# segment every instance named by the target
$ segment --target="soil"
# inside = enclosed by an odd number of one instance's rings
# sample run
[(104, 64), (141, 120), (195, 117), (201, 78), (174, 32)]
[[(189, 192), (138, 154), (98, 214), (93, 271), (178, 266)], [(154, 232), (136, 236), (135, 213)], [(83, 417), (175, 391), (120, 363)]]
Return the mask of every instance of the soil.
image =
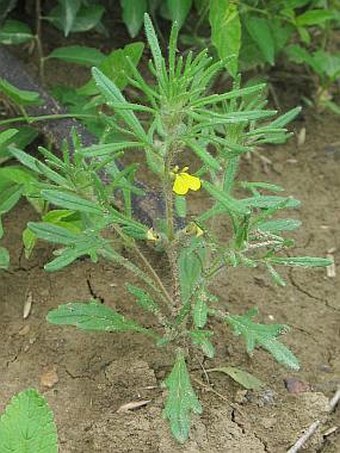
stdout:
[[(3, 243), (10, 251), (12, 263), (9, 270), (0, 274), (1, 315), (0, 320), (0, 373), (1, 379), (0, 414), (13, 394), (30, 387), (37, 388), (44, 394), (55, 414), (61, 453), (123, 452), (174, 453), (210, 453), (227, 452), (238, 453), (285, 452), (314, 420), (325, 418), (321, 428), (307, 445), (305, 452), (340, 452), (340, 409), (326, 417), (328, 400), (340, 385), (340, 276), (328, 277), (324, 269), (311, 270), (295, 269), (286, 272), (287, 287), (277, 288), (261, 270), (231, 269), (217, 281), (214, 290), (231, 313), (241, 313), (254, 306), (260, 307), (260, 321), (285, 323), (292, 328), (283, 340), (300, 359), (302, 366), (300, 372), (292, 372), (281, 366), (262, 350), (257, 350), (251, 358), (246, 355), (244, 343), (240, 341), (224, 326), (215, 324), (216, 359), (204, 361), (205, 369), (227, 365), (237, 366), (255, 375), (266, 384), (261, 392), (247, 392), (225, 375), (209, 372), (209, 383), (198, 362), (190, 363), (194, 387), (204, 407), (203, 415), (194, 419), (189, 441), (183, 447), (174, 442), (161, 415), (165, 392), (161, 384), (171, 367), (173, 359), (142, 336), (126, 334), (86, 333), (70, 328), (60, 328), (47, 323), (45, 318), (49, 310), (69, 301), (85, 301), (94, 297), (151, 327), (153, 320), (140, 312), (124, 288), (124, 283), (132, 280), (126, 271), (103, 262), (94, 264), (84, 259), (57, 273), (46, 273), (42, 267), (51, 257), (52, 248), (47, 244), (40, 242), (29, 262), (24, 258), (21, 235), (27, 221), (37, 218), (29, 205), (22, 201), (5, 219), (4, 226), (6, 233)], [(296, 242), (295, 255), (333, 255), (336, 263), (340, 261), (340, 140), (339, 119), (327, 113), (306, 112), (294, 126), (297, 133), (306, 127), (306, 142), (299, 147), (295, 136), (286, 145), (263, 148), (259, 153), (272, 161), (265, 167), (258, 155), (242, 161), (240, 178), (254, 181), (265, 180), (286, 187), (286, 193), (302, 200), (302, 206), (291, 214), (304, 224), (294, 235)], [(125, 403), (146, 401), (145, 405), (127, 412), (117, 410)], [(27, 319), (23, 319), (24, 303), (31, 293), (33, 300), (31, 312)], [(279, 99), (289, 104), (294, 96), (278, 86)], [(207, 202), (197, 192), (196, 207)], [(328, 429), (337, 427), (336, 433), (325, 436)], [(161, 259), (158, 271), (165, 271)]]

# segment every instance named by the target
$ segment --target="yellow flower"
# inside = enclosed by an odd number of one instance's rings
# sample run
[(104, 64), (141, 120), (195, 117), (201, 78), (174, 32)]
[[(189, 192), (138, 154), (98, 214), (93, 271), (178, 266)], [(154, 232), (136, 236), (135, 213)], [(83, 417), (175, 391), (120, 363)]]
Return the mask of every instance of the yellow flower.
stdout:
[(200, 189), (201, 185), (201, 182), (199, 178), (194, 176), (187, 173), (188, 167), (184, 167), (182, 171), (178, 172), (178, 167), (176, 166), (174, 170), (175, 180), (173, 186), (173, 191), (178, 195), (185, 195), (190, 190), (196, 191)]

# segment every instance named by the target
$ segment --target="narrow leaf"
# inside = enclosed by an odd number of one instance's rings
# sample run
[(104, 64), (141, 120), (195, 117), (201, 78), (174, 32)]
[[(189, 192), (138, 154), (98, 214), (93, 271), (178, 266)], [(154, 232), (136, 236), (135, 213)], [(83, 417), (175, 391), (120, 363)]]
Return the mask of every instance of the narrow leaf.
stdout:
[(334, 262), (328, 258), (324, 258), (304, 256), (299, 257), (293, 256), (295, 257), (270, 257), (269, 262), (273, 265), (284, 265), (288, 266), (311, 267), (326, 267), (332, 264)]
[(0, 269), (4, 269), (7, 270), (9, 266), (10, 262), (10, 258), (9, 253), (7, 249), (3, 247), (0, 247)]
[(220, 367), (206, 370), (209, 372), (220, 372), (226, 374), (243, 387), (248, 390), (253, 390), (257, 391), (261, 389), (264, 385), (264, 383), (253, 375), (239, 368), (231, 366), (224, 367)]
[(245, 215), (248, 213), (248, 209), (246, 205), (242, 199), (240, 203), (240, 201), (233, 198), (229, 195), (221, 191), (207, 181), (203, 181), (203, 187), (230, 213), (232, 214)]
[(90, 67), (95, 66), (99, 66), (105, 57), (98, 49), (84, 46), (74, 45), (75, 46), (60, 47), (53, 50), (46, 58), (50, 59), (52, 58), (57, 59), (68, 62)]
[(95, 331), (120, 332), (134, 331), (149, 334), (149, 331), (141, 326), (135, 321), (127, 319), (122, 315), (103, 304), (102, 304), (92, 300), (87, 303), (75, 302), (61, 305), (57, 308), (50, 311), (47, 316), (47, 319), (50, 323), (60, 325), (69, 325), (74, 326), (82, 330)]
[(82, 198), (76, 195), (69, 193), (52, 190), (42, 190), (41, 195), (44, 199), (53, 204), (70, 210), (83, 212), (89, 214), (101, 215), (103, 213), (101, 207), (96, 203)]

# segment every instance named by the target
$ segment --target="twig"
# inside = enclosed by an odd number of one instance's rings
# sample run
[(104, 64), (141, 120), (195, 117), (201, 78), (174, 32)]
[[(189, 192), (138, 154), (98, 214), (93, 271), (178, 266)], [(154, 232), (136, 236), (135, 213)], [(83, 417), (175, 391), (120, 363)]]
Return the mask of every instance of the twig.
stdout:
[[(320, 425), (326, 421), (327, 417), (322, 418), (324, 419), (317, 420), (313, 422), (303, 434), (296, 442), (286, 453), (296, 453), (299, 451), (318, 429)], [(329, 402), (329, 406), (328, 415), (333, 411), (340, 400), (340, 387)]]

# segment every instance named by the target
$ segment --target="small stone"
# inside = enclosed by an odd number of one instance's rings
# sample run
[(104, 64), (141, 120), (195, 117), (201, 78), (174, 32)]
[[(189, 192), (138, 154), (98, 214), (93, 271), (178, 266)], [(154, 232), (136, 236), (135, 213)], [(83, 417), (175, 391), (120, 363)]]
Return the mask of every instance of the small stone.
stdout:
[(297, 395), (311, 390), (310, 385), (294, 377), (289, 377), (285, 379), (284, 378), (284, 382), (285, 386), (289, 393)]
[(59, 379), (57, 372), (57, 368), (56, 365), (51, 365), (53, 366), (45, 367), (43, 373), (40, 378), (40, 382), (42, 386), (49, 388), (51, 388), (58, 383)]

